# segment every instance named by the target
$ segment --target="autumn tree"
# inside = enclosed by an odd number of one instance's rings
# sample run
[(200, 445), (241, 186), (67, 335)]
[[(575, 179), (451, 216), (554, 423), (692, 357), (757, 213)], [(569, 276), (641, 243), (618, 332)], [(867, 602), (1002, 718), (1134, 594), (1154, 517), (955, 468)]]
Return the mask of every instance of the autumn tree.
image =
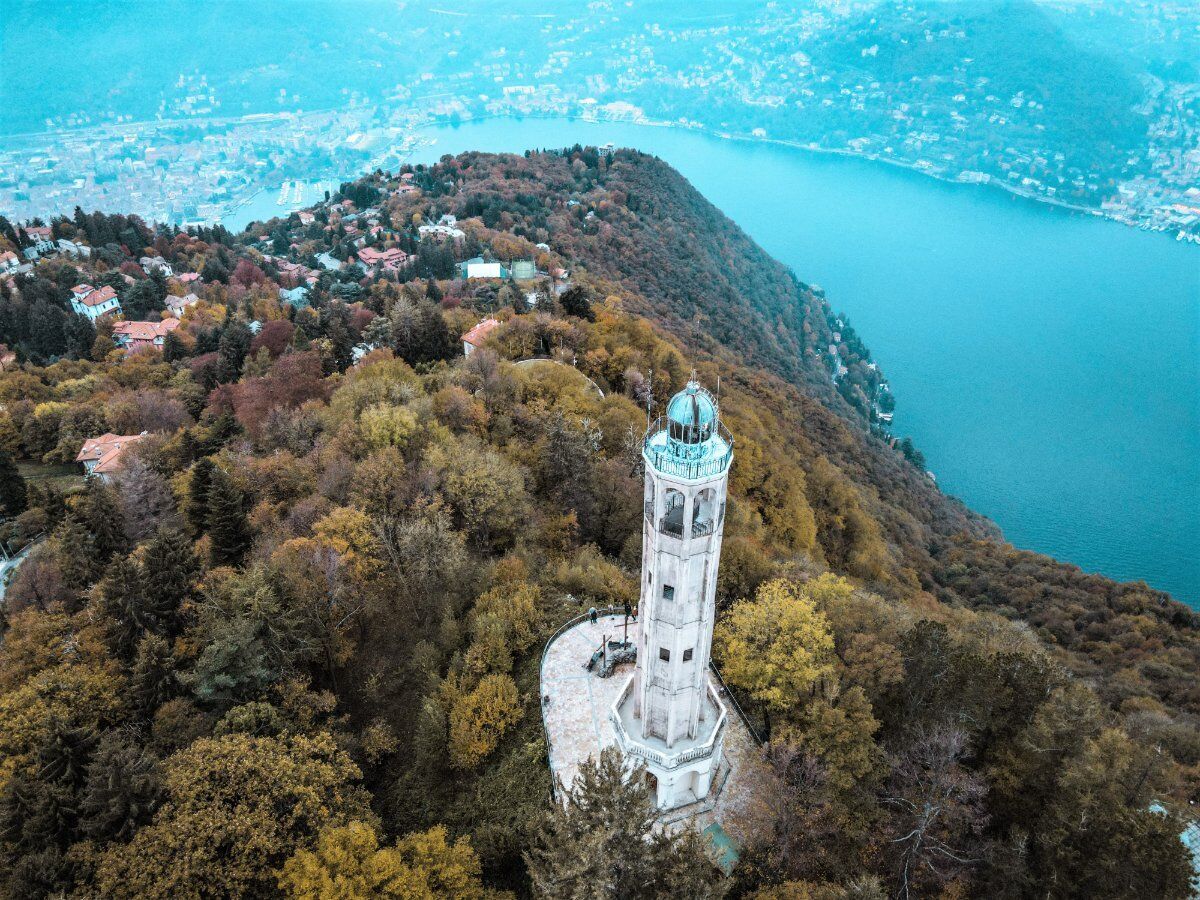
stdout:
[(477, 686), (457, 698), (449, 713), (449, 751), (452, 764), (457, 768), (466, 769), (474, 768), (493, 751), (506, 731), (521, 718), (521, 710), (516, 685), (508, 674), (491, 674), (483, 677)]
[(299, 849), (284, 865), (279, 878), (280, 887), (291, 900), (368, 900), (372, 898), (394, 898), (398, 900), (437, 900), (444, 897), (478, 900), (499, 895), (484, 888), (480, 880), (480, 864), (466, 837), (450, 843), (445, 827), (437, 826), (425, 832), (406, 835), (389, 847), (380, 847), (376, 831), (363, 821), (353, 821), (343, 826), (323, 828), (313, 850)]
[(139, 830), (130, 843), (113, 845), (101, 858), (96, 881), (102, 896), (117, 898), (201, 897), (201, 890), (225, 896), (270, 897), (276, 892), (275, 874), (298, 848), (316, 841), (321, 828), (343, 826), (353, 821), (372, 822), (366, 793), (358, 784), (360, 771), (327, 733), (255, 738), (244, 733), (198, 740), (163, 763), (165, 800), (151, 824)]
[(778, 579), (762, 584), (753, 599), (736, 602), (715, 630), (714, 639), (726, 678), (759, 702), (767, 713), (786, 711), (812, 697), (820, 683), (833, 674), (833, 639), (824, 615), (816, 609), (804, 586), (787, 580)]

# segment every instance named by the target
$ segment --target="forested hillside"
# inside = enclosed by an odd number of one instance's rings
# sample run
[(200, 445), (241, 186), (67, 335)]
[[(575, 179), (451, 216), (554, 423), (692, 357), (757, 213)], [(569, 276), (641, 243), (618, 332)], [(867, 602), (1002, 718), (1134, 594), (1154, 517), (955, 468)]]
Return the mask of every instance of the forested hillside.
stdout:
[[(345, 185), (326, 205), (232, 234), (220, 228), (187, 234), (97, 212), (49, 222), (54, 234), (90, 247), (90, 257), (51, 256), (0, 283), (0, 457), (0, 539), (26, 556), (4, 594), (0, 666), (0, 884), (10, 897), (696, 897), (1185, 897), (1190, 889), (1181, 831), (1200, 773), (1200, 635), (1191, 611), (1143, 585), (1119, 585), (1004, 544), (992, 526), (948, 497), (879, 430), (872, 409), (883, 377), (845, 319), (763, 252), (661, 161), (634, 152), (578, 148), (516, 156), (470, 154)], [(636, 603), (642, 528), (641, 433), (692, 373), (720, 391), (722, 418), (736, 440), (718, 588), (716, 661), (766, 742), (761, 786), (772, 801), (735, 824), (742, 862), (727, 876), (684, 836), (639, 842), (649, 799), (601, 764), (567, 809), (552, 814), (538, 678), (541, 647), (560, 624), (590, 607)], [(123, 317), (78, 314), (84, 286), (112, 288)], [(504, 265), (504, 277), (465, 277), (458, 264), (477, 257)], [(94, 438), (105, 446), (87, 480), (73, 461)], [(0, 221), (0, 250), (28, 240), (24, 228)], [(835, 384), (830, 345), (846, 371)]]

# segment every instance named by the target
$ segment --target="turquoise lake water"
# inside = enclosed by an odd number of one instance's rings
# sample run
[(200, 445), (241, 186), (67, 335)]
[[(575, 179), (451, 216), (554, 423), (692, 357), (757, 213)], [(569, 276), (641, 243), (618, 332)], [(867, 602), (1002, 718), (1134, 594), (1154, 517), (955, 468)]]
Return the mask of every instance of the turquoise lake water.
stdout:
[(946, 184), (885, 165), (756, 142), (729, 141), (679, 129), (572, 121), (498, 119), (422, 132), (436, 141), (414, 157), (419, 162), (467, 150), (512, 151), (586, 143), (635, 147), (663, 158), (803, 281), (822, 285), (835, 309), (848, 315), (888, 377), (897, 398), (895, 433), (913, 437), (943, 489), (997, 522), (1010, 542), (1121, 580), (1142, 580), (1200, 607), (1200, 248), (978, 186)]

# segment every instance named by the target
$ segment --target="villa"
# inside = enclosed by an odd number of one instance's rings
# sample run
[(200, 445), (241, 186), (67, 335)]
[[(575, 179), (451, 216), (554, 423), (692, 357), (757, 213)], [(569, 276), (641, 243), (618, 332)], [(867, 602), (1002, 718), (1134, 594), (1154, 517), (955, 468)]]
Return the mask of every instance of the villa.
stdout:
[(180, 325), (179, 319), (171, 318), (157, 322), (135, 321), (124, 321), (116, 323), (113, 330), (113, 338), (119, 346), (125, 350), (127, 354), (135, 352), (146, 347), (163, 348), (166, 336)]
[(87, 283), (82, 283), (72, 288), (71, 304), (75, 312), (88, 318), (93, 322), (106, 315), (119, 315), (121, 311), (120, 302), (114, 289), (109, 286), (104, 286), (98, 289)]

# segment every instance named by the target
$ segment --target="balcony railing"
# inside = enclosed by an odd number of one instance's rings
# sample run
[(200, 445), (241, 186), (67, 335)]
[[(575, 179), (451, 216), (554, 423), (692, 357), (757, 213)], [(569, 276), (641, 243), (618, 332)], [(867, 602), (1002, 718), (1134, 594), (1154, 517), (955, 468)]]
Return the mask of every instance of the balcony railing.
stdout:
[[(679, 538), (683, 537), (684, 529), (682, 521), (678, 519), (673, 519), (668, 515), (659, 520), (659, 531)], [(714, 534), (716, 524), (711, 520), (704, 521), (693, 521), (691, 528), (691, 537), (697, 537)]]
[(720, 751), (727, 713), (724, 704), (706, 678), (706, 689), (719, 711), (717, 721), (710, 736), (704, 743), (675, 752), (662, 751), (648, 746), (626, 731), (619, 709), (631, 690), (635, 677), (631, 675), (609, 710), (609, 717), (619, 746), (625, 754), (643, 759), (663, 769), (674, 769), (698, 759), (707, 758)]
[(648, 464), (661, 473), (691, 480), (696, 480), (721, 474), (728, 466), (732, 456), (733, 440), (732, 436), (721, 422), (717, 423), (717, 434), (724, 444), (724, 450), (716, 454), (697, 458), (689, 458), (669, 452), (661, 445), (655, 446), (653, 439), (663, 432), (668, 431), (668, 420), (664, 417), (659, 417), (650, 425), (644, 437), (643, 454)]

